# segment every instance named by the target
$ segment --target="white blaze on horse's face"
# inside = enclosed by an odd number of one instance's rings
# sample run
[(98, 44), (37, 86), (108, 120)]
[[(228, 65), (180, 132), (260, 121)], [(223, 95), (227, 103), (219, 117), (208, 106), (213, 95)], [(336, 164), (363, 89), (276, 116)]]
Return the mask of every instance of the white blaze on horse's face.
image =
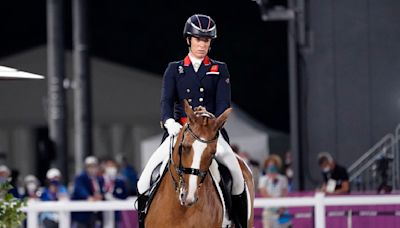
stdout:
[[(184, 204), (185, 205), (189, 206), (195, 203), (198, 199), (198, 192), (197, 194), (198, 186), (198, 178), (200, 178), (196, 175), (190, 175), (189, 178), (188, 191), (186, 197), (186, 199), (182, 199)], [(195, 140), (193, 144), (192, 143), (192, 148), (194, 152), (193, 157), (191, 168), (196, 169), (200, 169), (201, 159), (205, 149), (206, 149), (207, 145), (208, 144)]]

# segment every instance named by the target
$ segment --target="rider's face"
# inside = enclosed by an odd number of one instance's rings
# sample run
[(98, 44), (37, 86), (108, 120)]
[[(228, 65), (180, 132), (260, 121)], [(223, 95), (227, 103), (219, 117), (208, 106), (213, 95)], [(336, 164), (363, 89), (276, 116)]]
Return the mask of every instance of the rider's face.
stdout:
[(207, 54), (211, 43), (211, 39), (210, 38), (202, 37), (191, 37), (190, 40), (191, 38), (190, 42), (187, 40), (190, 45), (191, 48), (190, 49), (191, 53), (197, 58), (201, 59), (205, 57)]

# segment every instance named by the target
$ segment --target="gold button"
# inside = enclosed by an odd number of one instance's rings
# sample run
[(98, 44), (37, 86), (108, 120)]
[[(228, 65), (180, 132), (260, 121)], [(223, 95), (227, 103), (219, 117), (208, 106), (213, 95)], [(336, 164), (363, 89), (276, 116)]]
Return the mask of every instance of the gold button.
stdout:
[(204, 88), (201, 87), (200, 90), (200, 92), (204, 92)]
[(190, 89), (188, 89), (190, 88), (186, 89), (187, 93), (190, 93)]
[(203, 100), (203, 98), (199, 98), (199, 101), (202, 102)]

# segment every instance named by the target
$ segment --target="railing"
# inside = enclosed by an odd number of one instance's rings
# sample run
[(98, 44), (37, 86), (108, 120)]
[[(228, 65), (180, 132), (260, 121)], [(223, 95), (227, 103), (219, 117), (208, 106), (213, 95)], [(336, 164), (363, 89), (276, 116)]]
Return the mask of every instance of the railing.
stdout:
[(59, 214), (59, 228), (71, 228), (71, 219), (70, 212), (84, 212), (103, 211), (104, 224), (103, 227), (106, 228), (114, 228), (114, 211), (130, 210), (134, 210), (136, 198), (132, 197), (127, 200), (113, 201), (98, 201), (94, 202), (82, 201), (46, 201), (48, 202), (40, 201), (29, 201), (27, 207), (23, 208), (23, 211), (27, 212), (27, 228), (35, 228), (39, 227), (39, 222), (38, 217), (40, 212), (55, 212)]
[(395, 138), (393, 134), (388, 134), (385, 136), (377, 143), (364, 154), (350, 166), (349, 166), (348, 170), (350, 177), (350, 181), (354, 180), (374, 162), (377, 156), (382, 154), (383, 153), (387, 153), (388, 150), (394, 150), (395, 140)]
[[(355, 186), (358, 191), (375, 189), (379, 187), (378, 185), (384, 183), (391, 184), (393, 188), (397, 189), (400, 186), (396, 177), (399, 172), (399, 162), (398, 142), (400, 131), (400, 124), (396, 130), (396, 136), (392, 134), (388, 134), (384, 137), (356, 161), (348, 168), (349, 178), (352, 185)], [(378, 159), (382, 159), (383, 162), (378, 164)], [(383, 169), (379, 164), (387, 166)]]
[[(282, 207), (306, 207), (310, 206), (314, 207), (314, 226), (317, 228), (326, 228), (326, 206), (351, 206), (372, 205), (396, 205), (400, 204), (400, 195), (350, 196), (326, 196), (322, 193), (317, 193), (313, 196), (309, 197), (292, 197), (268, 199), (261, 199), (257, 198), (254, 203), (255, 208)], [(22, 209), (28, 213), (28, 220), (27, 222), (28, 228), (34, 228), (38, 227), (38, 214), (45, 211), (58, 212), (60, 215), (60, 228), (70, 227), (70, 212), (85, 211), (106, 211), (110, 214), (113, 210), (133, 210), (135, 199), (131, 198), (132, 199), (121, 201), (108, 201), (98, 202), (76, 201), (41, 202), (29, 202), (27, 207)], [(113, 221), (107, 221), (104, 227), (113, 227)], [(112, 220), (113, 218), (112, 214), (108, 218)]]
[(396, 169), (395, 176), (397, 177), (396, 180), (396, 187), (399, 188), (400, 188), (400, 153), (400, 124), (396, 127), (395, 132), (395, 149), (396, 147), (395, 161), (394, 159)]

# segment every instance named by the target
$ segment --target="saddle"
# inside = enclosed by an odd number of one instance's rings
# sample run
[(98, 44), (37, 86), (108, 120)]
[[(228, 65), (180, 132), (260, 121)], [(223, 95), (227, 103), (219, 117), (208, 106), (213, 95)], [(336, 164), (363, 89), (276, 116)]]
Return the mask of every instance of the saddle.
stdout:
[[(214, 186), (224, 207), (225, 215), (231, 221), (233, 221), (232, 208), (232, 200), (231, 196), (232, 184), (232, 177), (227, 167), (218, 162), (219, 161), (214, 160), (218, 166), (218, 172), (209, 170), (209, 174), (211, 174), (213, 180)], [(151, 204), (152, 201), (158, 189), (161, 182), (162, 177), (167, 173), (169, 166), (165, 165), (163, 170), (160, 168), (163, 167), (163, 163), (160, 163), (153, 171), (151, 177), (150, 185), (151, 185), (149, 193), (149, 199), (145, 209), (146, 213)], [(218, 178), (220, 180), (217, 184)], [(220, 178), (214, 177), (219, 176)]]

